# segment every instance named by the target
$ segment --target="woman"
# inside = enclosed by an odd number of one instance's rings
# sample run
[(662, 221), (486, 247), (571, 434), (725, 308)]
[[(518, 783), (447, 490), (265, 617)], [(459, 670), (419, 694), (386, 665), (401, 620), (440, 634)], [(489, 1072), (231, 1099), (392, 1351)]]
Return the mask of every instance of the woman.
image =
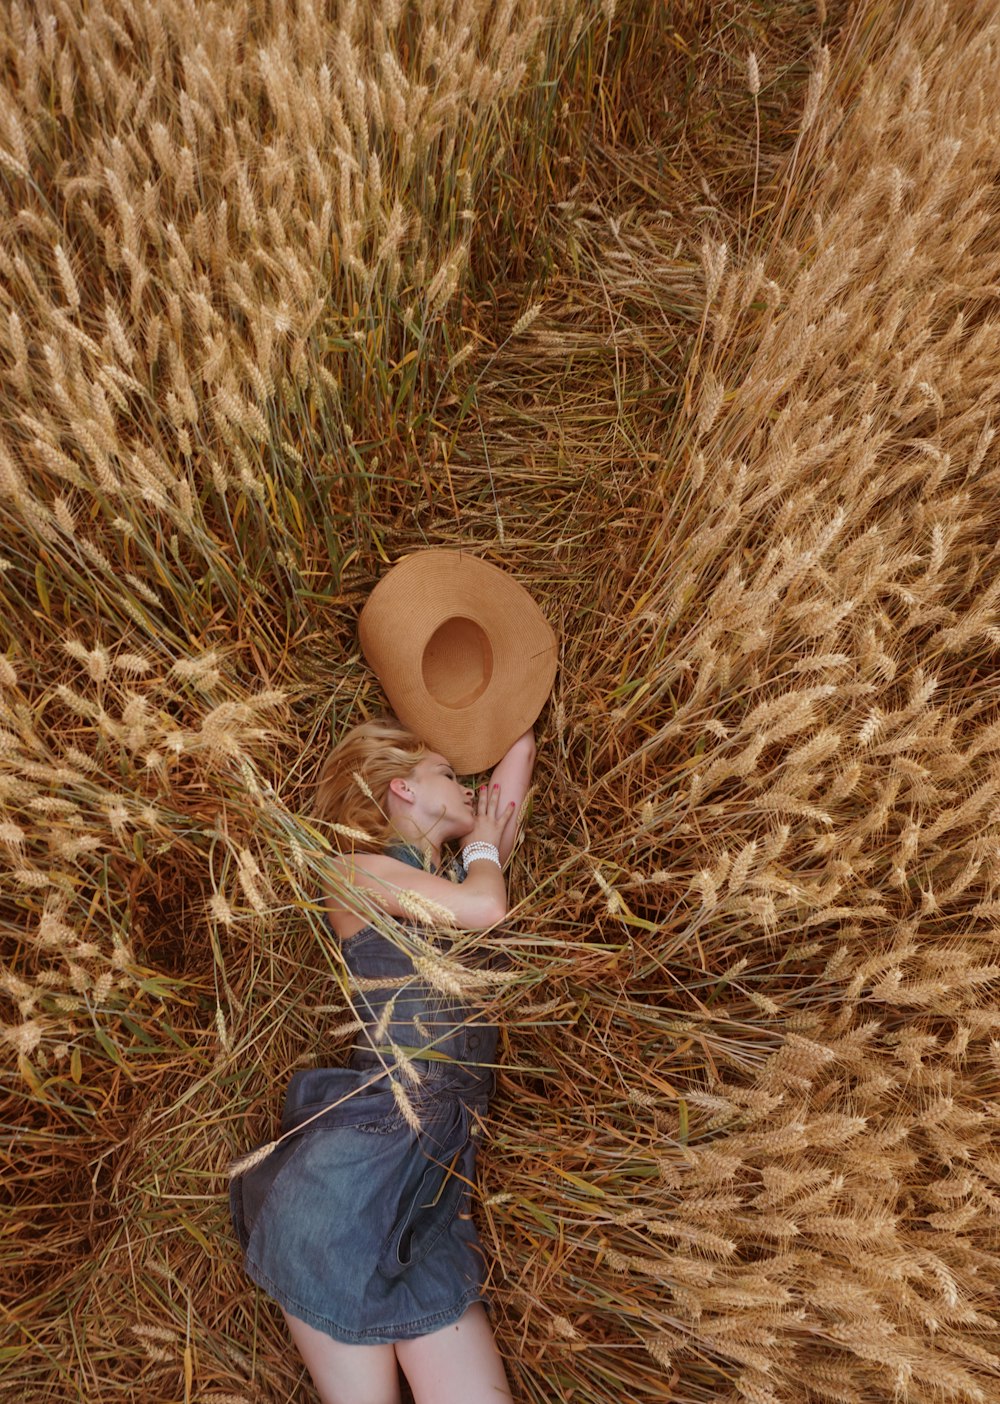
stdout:
[[(326, 921), (342, 946), (360, 1029), (347, 1069), (308, 1069), (292, 1076), (276, 1150), (233, 1182), (232, 1209), (249, 1274), (279, 1302), (323, 1404), (398, 1404), (400, 1367), (418, 1404), (499, 1404), (512, 1398), (483, 1304), (482, 1254), (468, 1207), (476, 1134), (492, 1088), (497, 1032), (437, 969), (454, 931), (489, 929), (505, 917), (508, 903), (503, 867), (512, 851), (520, 809), (531, 782), (536, 747), (530, 730), (514, 742), (478, 794), (460, 784), (448, 760), (389, 717), (359, 725), (338, 744), (324, 765), (317, 796), (317, 817), (332, 824), (341, 849), (324, 900)], [(462, 846), (462, 861), (446, 876), (444, 847), (457, 840)], [(378, 914), (404, 920), (395, 940), (382, 933)]]

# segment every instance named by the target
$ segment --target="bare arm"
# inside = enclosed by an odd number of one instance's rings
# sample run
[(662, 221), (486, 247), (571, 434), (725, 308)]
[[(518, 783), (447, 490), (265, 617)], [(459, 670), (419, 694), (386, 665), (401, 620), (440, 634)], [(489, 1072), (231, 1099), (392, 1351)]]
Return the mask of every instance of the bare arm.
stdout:
[[(498, 786), (502, 805), (514, 804), (516, 817), (530, 788), (536, 755), (536, 750), (533, 732), (530, 728), (511, 747), (495, 768), (489, 784)], [(505, 829), (498, 845), (502, 864), (506, 863), (511, 854), (516, 836), (516, 825), (510, 822)]]
[[(393, 916), (411, 920), (417, 915), (404, 894), (414, 894), (432, 904), (428, 915), (433, 915), (433, 907), (443, 909), (457, 928), (468, 930), (483, 930), (502, 920), (507, 911), (506, 885), (502, 872), (493, 864), (478, 862), (462, 884), (455, 884), (446, 878), (411, 866), (387, 855), (364, 853), (336, 858), (335, 867), (338, 874), (377, 909)], [(331, 910), (346, 910), (345, 900), (332, 892), (326, 901)], [(430, 925), (444, 925), (444, 921), (432, 921)]]

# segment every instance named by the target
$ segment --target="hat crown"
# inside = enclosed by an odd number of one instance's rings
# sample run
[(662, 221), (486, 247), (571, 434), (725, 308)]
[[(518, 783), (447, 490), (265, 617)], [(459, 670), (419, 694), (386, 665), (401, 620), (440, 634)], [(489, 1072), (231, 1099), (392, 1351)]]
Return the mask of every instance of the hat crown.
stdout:
[(493, 651), (487, 634), (476, 621), (456, 614), (442, 622), (427, 642), (421, 661), (422, 678), (428, 694), (434, 701), (447, 708), (460, 709), (473, 705), (485, 692), (493, 673)]

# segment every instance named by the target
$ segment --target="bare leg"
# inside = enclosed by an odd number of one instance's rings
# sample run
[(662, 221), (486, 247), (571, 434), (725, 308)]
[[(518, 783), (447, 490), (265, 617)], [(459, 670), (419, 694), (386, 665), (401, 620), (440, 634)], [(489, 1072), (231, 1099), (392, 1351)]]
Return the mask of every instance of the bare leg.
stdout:
[(311, 1376), (321, 1404), (399, 1404), (400, 1396), (395, 1348), (392, 1344), (374, 1345), (350, 1345), (339, 1342), (304, 1322), (284, 1312), (294, 1342)]
[(418, 1338), (396, 1342), (396, 1355), (414, 1395), (415, 1404), (512, 1404), (512, 1398), (501, 1359), (483, 1305), (475, 1302), (456, 1324)]

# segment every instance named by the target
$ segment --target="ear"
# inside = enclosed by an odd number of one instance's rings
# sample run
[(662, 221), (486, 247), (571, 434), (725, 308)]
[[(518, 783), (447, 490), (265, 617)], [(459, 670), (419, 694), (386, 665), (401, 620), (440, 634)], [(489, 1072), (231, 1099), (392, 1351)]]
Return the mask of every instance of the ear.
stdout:
[(412, 803), (413, 799), (412, 792), (405, 777), (394, 777), (389, 783), (388, 789), (389, 793), (404, 803)]

